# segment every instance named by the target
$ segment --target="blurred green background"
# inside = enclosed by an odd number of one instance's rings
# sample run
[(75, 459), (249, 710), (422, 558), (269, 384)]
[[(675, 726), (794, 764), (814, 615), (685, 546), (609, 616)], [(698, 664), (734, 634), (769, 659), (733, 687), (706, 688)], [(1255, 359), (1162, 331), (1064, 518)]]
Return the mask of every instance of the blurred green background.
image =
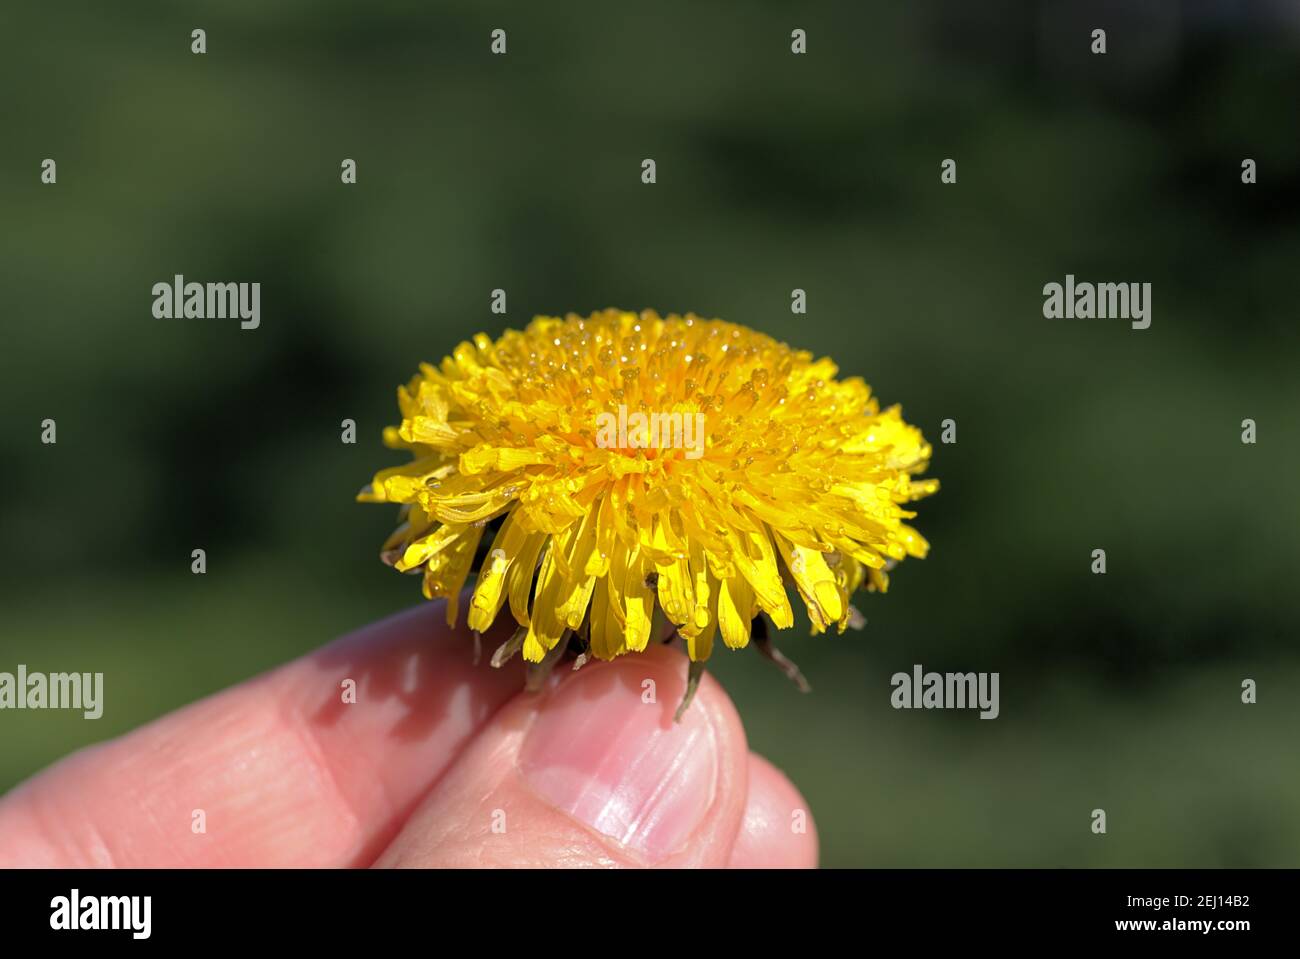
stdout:
[[(1201, 3), (444, 3), (205, 2), (6, 4), (0, 14), (0, 280), (6, 312), (0, 348), (0, 669), (105, 671), (108, 709), (97, 723), (57, 712), (0, 712), (0, 790), (69, 752), (272, 666), (417, 600), (419, 586), (377, 562), (392, 511), (351, 501), (376, 468), (402, 460), (379, 445), (398, 383), (475, 332), (523, 325), (533, 314), (643, 307), (727, 317), (836, 360), (927, 431), (942, 492), (919, 507), (932, 555), (899, 568), (888, 597), (860, 596), (866, 632), (811, 640), (804, 622), (782, 643), (815, 687), (803, 697), (753, 653), (719, 653), (711, 667), (739, 703), (753, 746), (786, 770), (809, 798), (827, 865), (1300, 866), (1300, 535), (1300, 386), (1295, 281), (1300, 255), (1300, 24), (1293, 4)], [(1001, 716), (891, 709), (889, 676), (912, 667), (1001, 672)], [(262, 328), (245, 333), (235, 321), (154, 320), (150, 287), (172, 277), (262, 282)], [(1123, 320), (1044, 320), (1041, 288), (1070, 272), (1082, 280), (1152, 282), (1153, 326), (1136, 332)], [(489, 30), (508, 30), (508, 56), (489, 55)], [(490, 290), (508, 290), (509, 316), (489, 313)], [(190, 575), (190, 549), (208, 550), (208, 575)], [(1091, 56), (1089, 32), (1107, 28), (1109, 53)], [(938, 445), (942, 419), (958, 421), (958, 444)], [(808, 30), (809, 54), (790, 54), (792, 28)], [(57, 186), (39, 184), (43, 158), (58, 160)], [(339, 183), (342, 158), (358, 161), (358, 185)], [(40, 422), (57, 419), (58, 445), (40, 445)], [(338, 441), (343, 417), (359, 423), (358, 445)], [(939, 163), (958, 160), (958, 184), (940, 185)], [(1108, 575), (1090, 574), (1092, 549), (1108, 550)], [(641, 158), (657, 160), (658, 184), (640, 184)], [(1244, 677), (1259, 682), (1259, 704), (1240, 704)], [(1242, 158), (1258, 161), (1259, 184), (1240, 183)], [(1244, 417), (1258, 420), (1258, 445), (1239, 442)], [(808, 291), (807, 317), (789, 311), (794, 287)], [(207, 30), (208, 54), (190, 54), (192, 28)], [(1107, 809), (1108, 835), (1090, 833), (1093, 808)]]

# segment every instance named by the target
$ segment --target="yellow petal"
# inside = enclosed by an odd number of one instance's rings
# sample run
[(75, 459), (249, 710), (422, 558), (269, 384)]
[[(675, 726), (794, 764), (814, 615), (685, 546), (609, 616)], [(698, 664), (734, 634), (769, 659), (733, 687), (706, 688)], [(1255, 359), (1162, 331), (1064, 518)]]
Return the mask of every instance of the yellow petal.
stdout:
[(759, 607), (770, 616), (774, 625), (780, 629), (788, 628), (793, 625), (793, 612), (776, 563), (776, 556), (769, 533), (765, 530), (757, 533), (741, 533), (734, 536), (736, 543), (733, 555), (738, 566), (753, 590)]
[(468, 623), (471, 629), (485, 633), (496, 618), (505, 600), (504, 588), (508, 570), (518, 559), (529, 537), (513, 511), (505, 519), (493, 542), (492, 547), (483, 563), (471, 601)]
[(557, 545), (553, 539), (546, 551), (539, 571), (531, 619), (523, 648), (524, 658), (530, 662), (540, 662), (547, 652), (555, 647), (565, 632), (558, 613), (557, 600), (563, 582), (553, 558)]
[(754, 606), (753, 591), (743, 576), (735, 575), (721, 581), (718, 599), (718, 623), (724, 644), (733, 649), (746, 647), (750, 640)]
[(419, 567), (450, 546), (456, 543), (468, 527), (463, 524), (444, 524), (431, 533), (415, 540), (407, 546), (401, 557), (395, 564), (395, 568), (403, 572)]
[(519, 626), (528, 626), (530, 621), (529, 606), (529, 598), (532, 594), (535, 573), (537, 572), (538, 558), (549, 538), (543, 533), (529, 533), (521, 547), (517, 561), (512, 562), (506, 574), (505, 588), (507, 592), (512, 614)]
[(596, 581), (592, 599), (589, 641), (592, 654), (602, 660), (610, 660), (627, 651), (624, 634), (624, 628), (621, 610), (617, 608), (611, 596), (609, 577), (602, 577)]
[(694, 635), (686, 638), (687, 649), (689, 657), (692, 661), (705, 661), (711, 656), (714, 638), (718, 628), (718, 618), (717, 613), (718, 593), (716, 589), (711, 592), (713, 598), (705, 613), (707, 620), (703, 628), (698, 630)]
[(463, 531), (452, 543), (429, 559), (425, 567), (423, 586), (424, 595), (429, 599), (446, 598), (446, 620), (449, 626), (455, 627), (458, 617), (460, 595), (484, 529), (478, 526), (471, 526)]
[(625, 645), (629, 650), (639, 652), (645, 649), (649, 640), (653, 623), (654, 595), (645, 580), (654, 567), (647, 558), (638, 552), (629, 558), (626, 576), (624, 583)]
[(838, 622), (843, 614), (845, 602), (833, 573), (827, 565), (823, 554), (791, 543), (785, 536), (778, 534), (776, 540), (784, 560), (808, 609), (814, 635), (825, 631), (830, 624)]

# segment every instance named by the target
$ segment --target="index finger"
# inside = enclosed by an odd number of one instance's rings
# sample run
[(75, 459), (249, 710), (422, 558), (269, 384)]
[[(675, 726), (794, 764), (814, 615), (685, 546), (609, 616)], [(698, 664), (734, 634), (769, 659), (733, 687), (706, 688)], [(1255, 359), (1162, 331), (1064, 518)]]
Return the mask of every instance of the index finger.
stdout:
[(470, 639), (445, 627), (443, 602), (427, 603), (354, 632), (309, 655), (163, 717), (120, 738), (75, 753), (0, 797), (0, 867), (159, 866), (343, 866), (368, 864), (389, 841), (420, 797), (433, 785), (481, 725), (522, 687), (518, 663), (497, 670), (474, 662)]

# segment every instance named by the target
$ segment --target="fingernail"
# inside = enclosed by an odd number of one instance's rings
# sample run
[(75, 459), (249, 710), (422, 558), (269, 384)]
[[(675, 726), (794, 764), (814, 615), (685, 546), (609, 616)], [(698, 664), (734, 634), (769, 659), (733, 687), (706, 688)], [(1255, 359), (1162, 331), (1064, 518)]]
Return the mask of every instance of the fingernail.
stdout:
[(707, 712), (698, 701), (676, 725), (661, 702), (644, 703), (642, 681), (651, 677), (660, 690), (672, 688), (672, 678), (660, 664), (638, 665), (631, 658), (580, 672), (565, 681), (544, 706), (530, 731), (518, 759), (524, 778), (537, 793), (570, 816), (656, 862), (684, 848), (712, 805), (718, 776), (717, 739)]

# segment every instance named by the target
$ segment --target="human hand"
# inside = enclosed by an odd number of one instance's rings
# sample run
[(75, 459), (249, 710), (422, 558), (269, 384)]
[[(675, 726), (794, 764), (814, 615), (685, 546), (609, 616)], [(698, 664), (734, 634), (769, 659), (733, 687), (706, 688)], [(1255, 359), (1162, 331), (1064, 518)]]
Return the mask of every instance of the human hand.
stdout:
[[(500, 669), (473, 664), (470, 641), (446, 628), (441, 603), (428, 603), (346, 636), (310, 655), (179, 710), (118, 739), (81, 750), (0, 797), (0, 867), (331, 867), (551, 867), (608, 866), (803, 867), (816, 865), (818, 840), (804, 801), (784, 775), (748, 749), (739, 717), (722, 688), (707, 674), (680, 724), (671, 719), (685, 686), (685, 657), (666, 646), (556, 674), (540, 694), (523, 693), (519, 662)], [(355, 702), (344, 702), (348, 679), (355, 681)]]

